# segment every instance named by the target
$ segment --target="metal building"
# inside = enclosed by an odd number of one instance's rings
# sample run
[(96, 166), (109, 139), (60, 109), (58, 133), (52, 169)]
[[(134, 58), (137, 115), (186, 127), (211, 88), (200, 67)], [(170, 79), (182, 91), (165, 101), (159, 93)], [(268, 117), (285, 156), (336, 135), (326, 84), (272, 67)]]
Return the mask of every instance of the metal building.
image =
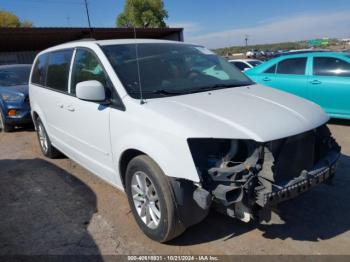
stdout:
[[(63, 43), (91, 37), (97, 40), (108, 39), (113, 39), (134, 38), (134, 28), (92, 28), (92, 31), (88, 28), (0, 28), (0, 64), (28, 63), (32, 63), (37, 53), (49, 47)], [(164, 39), (178, 41), (183, 41), (183, 28), (135, 28), (137, 38)]]

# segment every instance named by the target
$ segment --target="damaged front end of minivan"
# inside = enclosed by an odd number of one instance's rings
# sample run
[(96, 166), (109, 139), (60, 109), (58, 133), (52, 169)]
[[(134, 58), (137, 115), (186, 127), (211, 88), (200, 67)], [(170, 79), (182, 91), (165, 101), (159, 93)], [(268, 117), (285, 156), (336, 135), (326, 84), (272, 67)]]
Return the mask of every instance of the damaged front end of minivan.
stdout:
[(208, 210), (213, 204), (218, 210), (248, 223), (252, 219), (259, 221), (269, 221), (271, 216), (271, 208), (283, 201), (294, 198), (318, 184), (325, 182), (330, 182), (335, 173), (340, 153), (340, 147), (333, 138), (327, 126), (323, 125), (315, 129), (301, 134), (268, 142), (261, 143), (250, 140), (190, 138), (188, 142), (193, 159), (202, 181), (193, 193), (193, 199), (201, 209)]

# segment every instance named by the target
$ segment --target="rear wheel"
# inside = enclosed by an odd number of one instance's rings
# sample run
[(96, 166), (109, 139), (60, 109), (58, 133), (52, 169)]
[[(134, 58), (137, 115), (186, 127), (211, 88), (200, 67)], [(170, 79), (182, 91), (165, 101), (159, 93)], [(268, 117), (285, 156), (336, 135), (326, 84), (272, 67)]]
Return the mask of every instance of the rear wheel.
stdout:
[(42, 152), (46, 157), (50, 158), (54, 158), (58, 157), (61, 153), (52, 145), (50, 140), (48, 136), (45, 127), (39, 117), (36, 121), (37, 137), (38, 135), (39, 144)]
[(11, 126), (5, 123), (5, 118), (4, 118), (2, 113), (0, 111), (0, 132), (9, 132), (13, 131), (14, 127), (13, 129), (13, 126)]
[(152, 159), (145, 155), (140, 155), (131, 160), (127, 167), (126, 176), (126, 191), (130, 207), (137, 223), (143, 232), (152, 239), (159, 242), (165, 242), (170, 240), (181, 234), (183, 230), (179, 223), (179, 219), (173, 192), (171, 185), (168, 179), (156, 163)]

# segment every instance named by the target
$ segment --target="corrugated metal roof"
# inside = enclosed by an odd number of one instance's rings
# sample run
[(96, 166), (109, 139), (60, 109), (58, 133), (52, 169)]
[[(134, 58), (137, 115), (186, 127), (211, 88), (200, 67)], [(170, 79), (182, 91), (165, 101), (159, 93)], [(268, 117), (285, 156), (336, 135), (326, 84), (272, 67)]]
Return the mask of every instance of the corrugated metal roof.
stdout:
[[(0, 52), (29, 51), (39, 51), (58, 44), (85, 38), (91, 37), (90, 28), (67, 28), (63, 27), (61, 28), (0, 28)], [(136, 28), (137, 39), (138, 38), (169, 39), (183, 41), (182, 36), (183, 28)], [(96, 40), (132, 38), (134, 37), (134, 28), (92, 28), (93, 36)]]
[(0, 65), (17, 64), (31, 64), (34, 60), (35, 57), (38, 52), (39, 51), (21, 51), (19, 52), (0, 52)]

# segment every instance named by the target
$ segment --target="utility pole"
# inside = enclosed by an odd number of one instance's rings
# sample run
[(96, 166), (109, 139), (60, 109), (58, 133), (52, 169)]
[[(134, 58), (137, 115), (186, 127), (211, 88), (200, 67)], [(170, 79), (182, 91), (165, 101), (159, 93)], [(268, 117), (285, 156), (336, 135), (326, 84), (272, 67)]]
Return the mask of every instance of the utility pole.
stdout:
[(245, 42), (245, 46), (248, 47), (248, 40), (249, 36), (247, 35), (245, 35), (245, 40), (244, 38)]
[(86, 13), (88, 21), (88, 25), (90, 30), (90, 35), (92, 39), (93, 37), (93, 30), (91, 26), (89, 11), (88, 6), (87, 0), (84, 0), (85, 4)]

